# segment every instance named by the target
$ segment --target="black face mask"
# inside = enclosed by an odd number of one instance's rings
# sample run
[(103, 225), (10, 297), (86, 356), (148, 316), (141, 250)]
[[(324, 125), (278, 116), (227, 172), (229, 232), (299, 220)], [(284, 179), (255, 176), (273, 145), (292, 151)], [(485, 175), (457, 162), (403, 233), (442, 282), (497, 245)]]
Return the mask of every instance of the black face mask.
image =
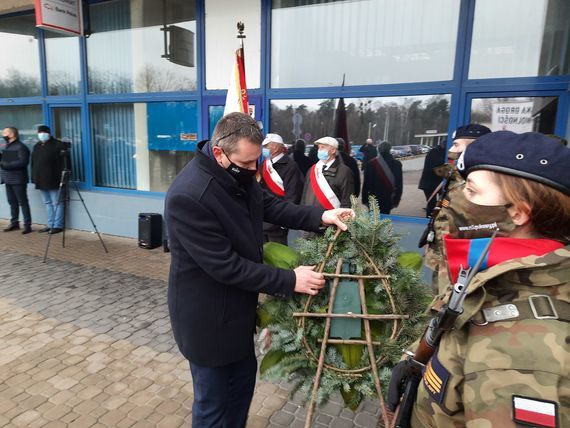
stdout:
[(256, 165), (256, 169), (249, 169), (241, 167), (235, 164), (224, 151), (224, 154), (230, 162), (230, 165), (225, 169), (240, 185), (244, 185), (248, 184), (257, 172), (257, 163)]

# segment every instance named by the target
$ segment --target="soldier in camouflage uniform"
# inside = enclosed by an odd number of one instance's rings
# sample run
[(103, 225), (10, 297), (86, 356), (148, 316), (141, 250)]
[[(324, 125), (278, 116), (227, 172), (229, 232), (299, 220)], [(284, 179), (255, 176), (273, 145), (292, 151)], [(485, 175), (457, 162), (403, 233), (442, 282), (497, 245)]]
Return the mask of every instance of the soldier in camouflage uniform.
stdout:
[[(515, 134), (504, 130), (483, 136), (470, 146), (457, 162), (458, 169), (467, 180), (465, 192), (467, 204), (483, 206), (506, 224), (509, 216), (513, 226), (505, 237), (495, 238), (482, 266), (469, 285), (462, 313), (450, 331), (445, 332), (433, 356), (426, 366), (419, 386), (411, 420), (411, 427), (550, 427), (570, 427), (570, 176), (567, 171), (570, 160), (570, 150), (538, 133)], [(446, 237), (444, 243), (449, 270), (454, 282), (460, 265), (471, 266), (479, 248), (490, 239), (480, 237), (497, 227), (487, 219), (477, 222), (478, 214), (476, 208), (469, 225), (458, 228), (466, 235), (475, 230), (480, 238), (468, 239)], [(448, 301), (449, 294), (437, 300), (433, 307), (436, 311)], [(399, 384), (401, 375), (395, 368), (390, 386)], [(394, 408), (398, 400), (388, 395), (388, 403)]]
[(454, 210), (462, 212), (464, 196), (462, 192), (464, 181), (455, 168), (454, 162), (470, 143), (481, 136), (491, 132), (489, 128), (476, 124), (469, 124), (456, 129), (452, 136), (453, 144), (448, 153), (449, 162), (435, 169), (436, 174), (442, 178), (442, 184), (437, 196), (438, 202), (432, 213), (426, 234), (433, 232), (433, 237), (425, 251), (425, 265), (434, 272), (432, 283), (434, 294), (439, 295), (443, 294), (447, 285), (448, 276), (442, 248), (443, 242), (443, 236), (449, 233), (449, 223), (450, 219), (449, 202), (454, 199)]

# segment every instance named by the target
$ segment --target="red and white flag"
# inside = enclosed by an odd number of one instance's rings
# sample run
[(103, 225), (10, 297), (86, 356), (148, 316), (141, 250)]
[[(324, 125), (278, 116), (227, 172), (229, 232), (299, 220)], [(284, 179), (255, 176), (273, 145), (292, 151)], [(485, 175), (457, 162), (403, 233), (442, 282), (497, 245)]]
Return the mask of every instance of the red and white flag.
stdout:
[(235, 59), (230, 79), (230, 82), (227, 94), (224, 112), (224, 116), (233, 112), (238, 112), (250, 114), (249, 107), (246, 81), (244, 52), (243, 45), (235, 51)]
[(518, 396), (513, 396), (513, 420), (520, 423), (537, 427), (542, 427), (557, 428), (557, 408), (556, 403), (547, 401)]

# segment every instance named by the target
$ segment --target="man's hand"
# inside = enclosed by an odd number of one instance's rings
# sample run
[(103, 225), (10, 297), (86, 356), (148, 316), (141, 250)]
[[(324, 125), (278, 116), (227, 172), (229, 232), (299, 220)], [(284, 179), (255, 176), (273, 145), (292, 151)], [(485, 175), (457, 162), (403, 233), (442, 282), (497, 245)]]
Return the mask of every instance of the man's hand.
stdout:
[(324, 287), (325, 282), (323, 274), (314, 271), (315, 266), (300, 266), (293, 270), (296, 276), (296, 280), (294, 292), (301, 293), (312, 295), (318, 294), (319, 290)]
[(327, 226), (331, 225), (335, 225), (345, 232), (347, 229), (347, 225), (342, 221), (351, 218), (355, 218), (355, 212), (351, 209), (338, 208), (330, 210), (324, 212), (321, 218), (322, 224)]

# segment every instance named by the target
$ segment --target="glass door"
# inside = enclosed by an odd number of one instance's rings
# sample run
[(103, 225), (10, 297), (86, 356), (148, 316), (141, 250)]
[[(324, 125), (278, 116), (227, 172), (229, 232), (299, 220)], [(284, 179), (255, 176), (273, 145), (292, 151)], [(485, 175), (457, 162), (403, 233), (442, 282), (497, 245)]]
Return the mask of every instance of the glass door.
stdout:
[(74, 181), (84, 182), (85, 178), (84, 165), (82, 151), (82, 137), (81, 114), (81, 108), (78, 106), (51, 107), (51, 119), (52, 124), (51, 128), (53, 137), (68, 144), (71, 162), (71, 179)]

